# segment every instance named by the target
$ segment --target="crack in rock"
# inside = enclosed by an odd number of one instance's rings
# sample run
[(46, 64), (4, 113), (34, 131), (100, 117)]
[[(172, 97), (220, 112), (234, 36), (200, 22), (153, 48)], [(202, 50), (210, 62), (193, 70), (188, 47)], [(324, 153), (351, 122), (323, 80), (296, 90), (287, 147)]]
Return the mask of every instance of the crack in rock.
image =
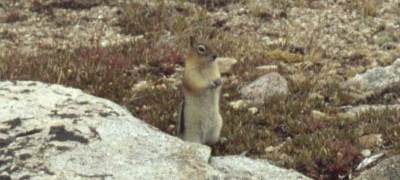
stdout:
[(23, 119), (19, 118), (15, 118), (15, 119), (10, 120), (3, 123), (10, 126), (10, 129), (14, 129), (15, 127), (20, 126), (22, 121), (21, 120)]
[(17, 134), (16, 135), (15, 137), (21, 137), (28, 136), (39, 133), (43, 130), (41, 129), (31, 129), (33, 130), (28, 130), (28, 131)]
[(52, 113), (54, 114), (49, 114), (50, 117), (60, 117), (62, 119), (69, 119), (78, 118), (79, 116), (79, 115), (71, 113), (58, 113), (58, 111), (57, 110), (53, 110)]
[(76, 175), (86, 178), (97, 178), (106, 179), (106, 177), (113, 177), (113, 175), (111, 174), (97, 174), (89, 175), (78, 173), (75, 172)]
[(80, 143), (87, 144), (89, 143), (89, 140), (83, 136), (77, 135), (75, 132), (66, 130), (64, 126), (54, 126), (50, 128), (49, 135), (53, 135), (50, 139), (50, 141), (56, 140), (57, 141), (75, 141)]

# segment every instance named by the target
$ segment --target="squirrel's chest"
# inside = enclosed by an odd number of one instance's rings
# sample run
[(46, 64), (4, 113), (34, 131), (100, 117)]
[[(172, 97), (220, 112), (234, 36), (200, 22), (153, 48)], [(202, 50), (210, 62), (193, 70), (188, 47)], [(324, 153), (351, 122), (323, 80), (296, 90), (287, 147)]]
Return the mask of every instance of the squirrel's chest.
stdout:
[(208, 109), (208, 108), (213, 109), (217, 107), (218, 107), (219, 100), (219, 96), (221, 87), (216, 87), (218, 88), (208, 89), (207, 89), (195, 95), (185, 96), (185, 100), (188, 105), (191, 106), (199, 108)]
[(216, 64), (213, 64), (210, 68), (202, 69), (200, 72), (201, 76), (205, 79), (210, 80), (214, 80), (220, 78), (221, 76), (219, 72), (218, 67), (217, 68)]
[(218, 92), (217, 92), (219, 88), (211, 90), (207, 90), (195, 96), (186, 96), (184, 100), (185, 102), (185, 114), (189, 116), (190, 116), (191, 119), (212, 119), (219, 111), (219, 96)]

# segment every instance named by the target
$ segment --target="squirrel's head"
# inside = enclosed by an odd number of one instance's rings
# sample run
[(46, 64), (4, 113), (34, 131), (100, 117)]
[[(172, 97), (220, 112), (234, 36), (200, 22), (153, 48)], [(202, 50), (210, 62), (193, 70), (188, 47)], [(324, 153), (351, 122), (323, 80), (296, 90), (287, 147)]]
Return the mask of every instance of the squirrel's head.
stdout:
[(214, 48), (205, 40), (203, 40), (195, 39), (194, 37), (190, 37), (190, 55), (196, 60), (200, 61), (200, 63), (209, 63), (214, 62), (217, 57), (217, 55)]

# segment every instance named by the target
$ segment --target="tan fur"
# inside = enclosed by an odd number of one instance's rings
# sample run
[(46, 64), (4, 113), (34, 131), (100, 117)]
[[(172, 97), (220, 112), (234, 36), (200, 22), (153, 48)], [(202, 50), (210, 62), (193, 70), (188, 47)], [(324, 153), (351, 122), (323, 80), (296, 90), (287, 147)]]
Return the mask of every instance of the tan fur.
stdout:
[(217, 63), (215, 61), (215, 55), (210, 46), (206, 44), (207, 52), (203, 54), (196, 53), (196, 47), (192, 47), (185, 61), (185, 68), (183, 78), (183, 83), (184, 101), (181, 106), (180, 117), (178, 124), (178, 136), (187, 141), (211, 145), (216, 143), (219, 139), (220, 133), (222, 126), (222, 118), (219, 111), (219, 102), (221, 86), (221, 78)]

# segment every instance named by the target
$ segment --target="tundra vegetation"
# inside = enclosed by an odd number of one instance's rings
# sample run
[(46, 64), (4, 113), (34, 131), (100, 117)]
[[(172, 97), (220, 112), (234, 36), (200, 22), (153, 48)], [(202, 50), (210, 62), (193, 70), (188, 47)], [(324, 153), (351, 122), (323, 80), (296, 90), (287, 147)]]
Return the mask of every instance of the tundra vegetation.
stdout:
[[(342, 82), (371, 68), (388, 65), (400, 56), (400, 32), (392, 27), (400, 27), (400, 4), (393, 1), (361, 0), (332, 2), (321, 0), (270, 0), (268, 6), (257, 0), (246, 1), (240, 0), (162, 0), (145, 2), (113, 3), (104, 0), (86, 4), (79, 0), (50, 2), (34, 0), (29, 11), (47, 19), (57, 21), (58, 26), (62, 27), (74, 22), (63, 20), (56, 14), (60, 11), (80, 12), (102, 6), (111, 6), (119, 9), (118, 21), (114, 24), (122, 35), (139, 37), (133, 42), (116, 44), (104, 47), (99, 41), (94, 40), (91, 46), (60, 50), (37, 44), (42, 51), (34, 55), (21, 53), (18, 49), (2, 49), (0, 60), (0, 80), (34, 80), (76, 87), (94, 95), (106, 98), (125, 106), (135, 116), (167, 133), (174, 135), (177, 108), (182, 98), (179, 81), (181, 74), (188, 34), (196, 34), (199, 29), (217, 29), (217, 34), (212, 40), (221, 56), (237, 58), (238, 62), (225, 76), (226, 80), (222, 88), (221, 111), (224, 121), (222, 136), (227, 139), (213, 147), (213, 154), (221, 155), (246, 153), (250, 157), (266, 158), (281, 166), (295, 169), (313, 178), (320, 179), (335, 179), (340, 176), (357, 175), (354, 169), (363, 158), (361, 152), (365, 147), (358, 142), (361, 136), (372, 134), (382, 134), (383, 141), (382, 145), (369, 147), (373, 153), (383, 151), (388, 155), (400, 154), (400, 112), (393, 110), (365, 112), (354, 117), (341, 116), (342, 106), (355, 106), (363, 104), (400, 104), (400, 86), (395, 86), (381, 93), (360, 100), (348, 95), (341, 87)], [(245, 108), (233, 109), (228, 103), (241, 99), (238, 89), (264, 74), (255, 67), (275, 64), (278, 72), (289, 81), (289, 96), (276, 96), (255, 108), (259, 111), (255, 113)], [(12, 10), (2, 17), (4, 23), (17, 25), (30, 19), (24, 11)], [(0, 39), (12, 41), (18, 35), (7, 29), (0, 32)], [(397, 19), (392, 26), (385, 23), (384, 18)]]

